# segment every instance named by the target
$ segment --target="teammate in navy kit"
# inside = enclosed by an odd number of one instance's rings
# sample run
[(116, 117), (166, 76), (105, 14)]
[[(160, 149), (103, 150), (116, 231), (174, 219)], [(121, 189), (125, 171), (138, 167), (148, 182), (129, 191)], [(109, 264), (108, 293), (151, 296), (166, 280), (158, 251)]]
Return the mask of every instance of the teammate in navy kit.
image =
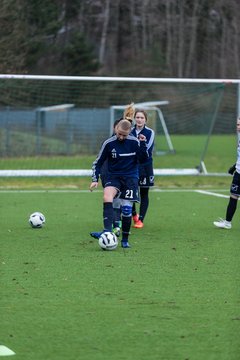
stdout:
[[(138, 169), (139, 163), (146, 162), (148, 158), (148, 154), (146, 141), (146, 137), (142, 134), (140, 134), (138, 139), (134, 136), (130, 134), (131, 130), (131, 123), (127, 120), (124, 119), (119, 122), (115, 129), (116, 134), (108, 139), (103, 143), (97, 158), (94, 162), (92, 168), (93, 172), (92, 177), (92, 182), (90, 185), (90, 190), (97, 188), (101, 167), (106, 159), (108, 159), (108, 171), (104, 189), (103, 202), (103, 217), (104, 231), (112, 231), (113, 215), (113, 200), (116, 196), (122, 199), (122, 239), (121, 244), (123, 248), (129, 248), (128, 237), (130, 232), (132, 212), (132, 204), (139, 201), (138, 186)], [(94, 237), (100, 237), (102, 232), (90, 234)]]
[(135, 117), (135, 125), (132, 131), (132, 134), (137, 137), (143, 134), (146, 138), (148, 152), (149, 156), (144, 163), (139, 164), (139, 176), (140, 198), (140, 203), (139, 214), (137, 214), (136, 207), (135, 203), (133, 206), (133, 219), (135, 228), (141, 228), (145, 225), (143, 223), (149, 204), (149, 188), (154, 185), (153, 160), (152, 155), (153, 151), (155, 134), (153, 130), (146, 126), (147, 118), (147, 114), (145, 110), (140, 109), (136, 109), (134, 119)]
[(237, 161), (234, 165), (229, 168), (228, 173), (232, 175), (233, 175), (233, 177), (230, 190), (230, 196), (229, 201), (226, 212), (226, 218), (224, 219), (220, 218), (216, 221), (213, 222), (214, 225), (219, 228), (224, 229), (231, 229), (232, 227), (231, 221), (236, 211), (237, 207), (238, 200), (240, 197), (240, 115), (237, 120), (236, 128), (237, 132), (238, 141), (237, 150)]

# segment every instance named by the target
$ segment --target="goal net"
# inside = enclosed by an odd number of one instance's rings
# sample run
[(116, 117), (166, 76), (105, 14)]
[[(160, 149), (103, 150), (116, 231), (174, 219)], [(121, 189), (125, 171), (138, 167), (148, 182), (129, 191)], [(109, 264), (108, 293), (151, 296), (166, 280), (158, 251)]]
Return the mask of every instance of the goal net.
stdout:
[[(74, 106), (74, 104), (62, 104), (58, 105), (36, 108), (36, 115), (34, 127), (36, 131), (35, 138), (35, 144), (36, 148), (35, 151), (36, 155), (40, 155), (47, 154), (50, 152), (59, 154), (63, 153), (69, 155), (71, 154), (71, 147), (73, 140), (73, 134), (70, 119), (70, 111)], [(49, 138), (50, 140), (54, 139), (54, 143), (51, 149)]]
[[(1, 75), (0, 81), (0, 176), (40, 176), (89, 175), (92, 162), (96, 156), (101, 144), (111, 133), (114, 120), (122, 116), (125, 106), (132, 102), (147, 111), (149, 119), (148, 126), (155, 130), (154, 166), (156, 175), (215, 173), (221, 172), (224, 166), (225, 148), (216, 144), (234, 144), (236, 118), (239, 111), (239, 80), (180, 79), (83, 77), (16, 75)], [(83, 159), (86, 159), (84, 168), (80, 170), (79, 165)]]

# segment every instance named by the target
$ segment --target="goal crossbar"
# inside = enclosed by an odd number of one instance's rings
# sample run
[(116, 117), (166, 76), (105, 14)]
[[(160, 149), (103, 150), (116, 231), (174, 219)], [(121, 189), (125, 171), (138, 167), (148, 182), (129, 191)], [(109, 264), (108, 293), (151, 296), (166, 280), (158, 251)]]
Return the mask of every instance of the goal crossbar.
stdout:
[(74, 107), (76, 105), (72, 104), (63, 104), (59, 105), (56, 105), (44, 107), (37, 108), (37, 111), (47, 112), (48, 111), (60, 111), (69, 109)]
[(116, 77), (84, 76), (70, 76), (48, 75), (34, 75), (12, 74), (0, 74), (0, 79), (16, 79), (35, 80), (33, 79), (40, 80), (52, 80), (87, 81), (101, 81), (110, 82), (108, 81), (117, 82), (136, 82), (169, 83), (205, 83), (212, 84), (210, 83), (227, 84), (240, 84), (240, 79), (223, 79), (189, 78), (159, 78), (137, 77)]

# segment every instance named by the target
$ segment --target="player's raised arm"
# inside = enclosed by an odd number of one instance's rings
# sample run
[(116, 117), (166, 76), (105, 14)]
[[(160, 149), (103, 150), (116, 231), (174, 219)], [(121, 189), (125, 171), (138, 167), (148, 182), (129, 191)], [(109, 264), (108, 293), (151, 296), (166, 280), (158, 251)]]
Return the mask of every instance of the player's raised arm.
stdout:
[(149, 160), (149, 155), (147, 147), (146, 137), (144, 135), (140, 134), (138, 138), (139, 138), (139, 146), (137, 154), (138, 159), (139, 163), (144, 163)]

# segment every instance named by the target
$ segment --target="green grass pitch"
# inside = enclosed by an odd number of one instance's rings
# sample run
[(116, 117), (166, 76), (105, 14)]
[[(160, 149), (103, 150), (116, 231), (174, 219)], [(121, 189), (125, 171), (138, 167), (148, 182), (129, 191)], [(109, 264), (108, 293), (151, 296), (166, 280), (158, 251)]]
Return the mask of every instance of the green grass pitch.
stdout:
[[(240, 352), (240, 311), (239, 284), (240, 222), (236, 213), (231, 231), (215, 229), (211, 223), (219, 216), (224, 216), (228, 199), (204, 195), (190, 191), (150, 192), (150, 209), (143, 229), (132, 229), (130, 240), (132, 248), (124, 250), (119, 247), (113, 252), (101, 251), (97, 241), (89, 237), (89, 232), (102, 229), (102, 192), (61, 192), (45, 191), (39, 192), (1, 191), (0, 196), (0, 281), (1, 285), (0, 308), (0, 344), (5, 345), (16, 353), (12, 358), (19, 360), (192, 360), (238, 360)], [(46, 217), (46, 226), (41, 229), (32, 229), (28, 224), (28, 216), (35, 211), (42, 211)]]

